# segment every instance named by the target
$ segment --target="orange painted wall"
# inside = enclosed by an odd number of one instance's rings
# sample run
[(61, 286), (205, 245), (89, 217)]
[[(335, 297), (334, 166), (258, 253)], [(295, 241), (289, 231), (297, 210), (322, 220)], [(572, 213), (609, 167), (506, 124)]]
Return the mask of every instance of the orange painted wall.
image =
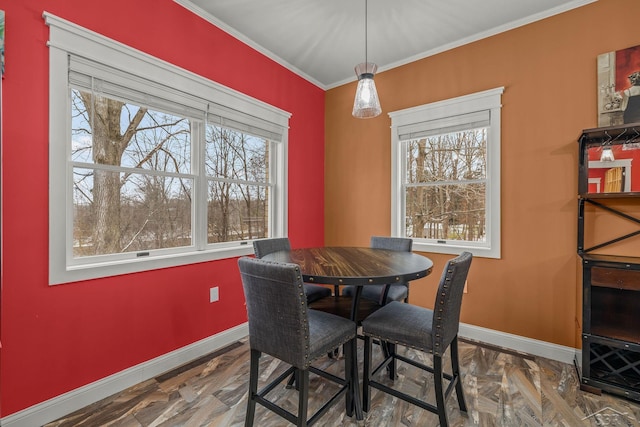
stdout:
[[(375, 77), (384, 113), (375, 119), (359, 120), (351, 117), (355, 82), (326, 92), (325, 153), (325, 245), (367, 245), (371, 234), (390, 234), (390, 112), (497, 87), (504, 86), (502, 117), (502, 258), (498, 260), (474, 258), (464, 299), (461, 320), (466, 323), (571, 347), (580, 347), (577, 325), (580, 314), (581, 290), (579, 260), (576, 250), (577, 226), (577, 141), (582, 129), (597, 127), (596, 59), (599, 54), (640, 44), (637, 19), (640, 14), (640, 2), (636, 0), (602, 0), (592, 4), (381, 73)], [(411, 285), (411, 302), (431, 308), (440, 269), (451, 255), (425, 254), (434, 260), (436, 273)], [(637, 255), (640, 240), (625, 246)]]

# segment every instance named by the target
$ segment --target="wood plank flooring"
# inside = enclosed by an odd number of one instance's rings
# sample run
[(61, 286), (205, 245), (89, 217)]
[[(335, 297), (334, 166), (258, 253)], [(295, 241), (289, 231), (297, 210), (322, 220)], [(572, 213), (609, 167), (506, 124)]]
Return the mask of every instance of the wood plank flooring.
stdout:
[[(581, 391), (574, 366), (467, 341), (461, 341), (459, 346), (468, 414), (458, 411), (455, 392), (448, 404), (448, 413), (451, 426), (520, 426), (567, 427), (590, 426), (640, 426), (640, 404), (606, 394), (599, 396)], [(46, 427), (91, 426), (153, 427), (202, 426), (244, 426), (248, 385), (249, 349), (247, 341), (243, 340), (177, 369), (140, 384), (46, 425)], [(435, 415), (375, 390), (372, 394), (372, 408), (360, 423), (344, 415), (344, 405), (341, 401), (315, 425), (322, 426), (437, 426), (439, 421)], [(408, 364), (399, 363), (398, 377), (393, 386), (433, 399), (433, 381)], [(321, 378), (311, 375), (311, 390), (310, 413), (322, 405), (322, 399), (335, 389)], [(259, 387), (282, 372), (287, 367), (268, 356), (262, 356)], [(265, 427), (289, 425), (285, 420), (257, 405), (255, 426)], [(269, 396), (295, 413), (297, 394), (282, 386), (275, 389)], [(341, 374), (343, 361), (324, 357), (318, 360), (319, 367)], [(404, 351), (410, 357), (430, 362), (430, 357), (412, 350)], [(359, 345), (359, 361), (362, 362), (362, 341)]]

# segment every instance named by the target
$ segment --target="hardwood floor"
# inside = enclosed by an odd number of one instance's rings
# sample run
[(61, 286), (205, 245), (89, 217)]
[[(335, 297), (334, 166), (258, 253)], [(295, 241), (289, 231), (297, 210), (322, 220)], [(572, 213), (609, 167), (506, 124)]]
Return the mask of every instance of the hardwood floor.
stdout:
[[(448, 404), (448, 413), (451, 426), (560, 426), (565, 427), (588, 426), (640, 426), (640, 404), (606, 394), (600, 396), (580, 391), (577, 374), (573, 366), (542, 358), (516, 353), (479, 343), (460, 341), (461, 367), (468, 410), (467, 414), (460, 413), (454, 393)], [(249, 351), (248, 343), (244, 340), (193, 362), (131, 388), (46, 425), (47, 427), (78, 426), (168, 427), (183, 426), (244, 426), (248, 385)], [(372, 394), (372, 408), (360, 423), (344, 415), (344, 405), (341, 401), (315, 425), (322, 426), (438, 426), (437, 416), (375, 390)], [(426, 376), (407, 364), (399, 363), (398, 378), (393, 385), (421, 396), (433, 397), (433, 382)], [(310, 381), (313, 398), (309, 406), (310, 414), (323, 403), (321, 399), (335, 389), (313, 374)], [(281, 373), (287, 367), (268, 356), (262, 356), (260, 385)], [(265, 427), (289, 425), (285, 420), (257, 405), (255, 426)], [(268, 395), (295, 413), (297, 394), (283, 385)], [(341, 373), (341, 363), (327, 357), (317, 360), (321, 367)], [(405, 350), (409, 357), (427, 360), (431, 359), (412, 350)], [(362, 341), (359, 345), (359, 360), (362, 361)]]

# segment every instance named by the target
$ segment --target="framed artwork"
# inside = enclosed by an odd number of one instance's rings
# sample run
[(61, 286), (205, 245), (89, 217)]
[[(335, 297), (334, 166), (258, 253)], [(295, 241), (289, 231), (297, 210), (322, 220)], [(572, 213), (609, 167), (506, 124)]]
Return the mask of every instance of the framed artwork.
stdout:
[(629, 123), (640, 123), (640, 45), (599, 55), (597, 59), (598, 101), (598, 126), (601, 127), (621, 125)]
[(0, 11), (0, 54), (1, 60), (0, 58), (1, 64), (0, 63), (1, 70), (1, 74), (4, 75), (5, 65), (4, 45), (5, 35), (5, 12), (1, 10)]

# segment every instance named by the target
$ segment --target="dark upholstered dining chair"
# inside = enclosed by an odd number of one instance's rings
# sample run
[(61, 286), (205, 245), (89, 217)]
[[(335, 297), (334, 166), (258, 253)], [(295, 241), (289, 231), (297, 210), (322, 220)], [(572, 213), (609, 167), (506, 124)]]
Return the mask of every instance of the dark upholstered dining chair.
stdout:
[[(245, 426), (253, 426), (256, 402), (298, 426), (312, 425), (345, 393), (347, 415), (352, 415), (354, 407), (360, 420), (362, 415), (357, 384), (352, 384), (355, 356), (356, 326), (353, 321), (327, 313), (309, 309), (304, 295), (300, 269), (296, 264), (272, 262), (243, 256), (238, 262), (246, 300), (249, 326), (250, 366), (249, 392)], [(341, 385), (339, 390), (314, 414), (307, 421), (309, 385), (309, 371)], [(292, 373), (296, 376), (298, 387), (298, 410), (296, 415), (266, 398), (267, 394)], [(268, 354), (292, 366), (258, 392), (259, 360), (262, 353)], [(310, 366), (312, 361), (341, 345), (344, 347), (344, 379)]]
[[(389, 303), (362, 321), (362, 331), (365, 337), (364, 360), (363, 405), (364, 411), (369, 411), (372, 387), (437, 414), (441, 427), (447, 427), (448, 423), (445, 404), (455, 389), (460, 410), (466, 413), (466, 406), (460, 374), (457, 343), (461, 305), (465, 283), (472, 259), (472, 254), (464, 251), (461, 255), (447, 262), (441, 277), (433, 310), (421, 307), (394, 301)], [(433, 374), (436, 406), (378, 382), (372, 378), (390, 364), (395, 364), (397, 359)], [(397, 344), (433, 354), (433, 366), (431, 367), (397, 354)], [(372, 347), (372, 338), (389, 343), (389, 355), (372, 371), (371, 367)], [(448, 347), (450, 349), (452, 370), (451, 374), (443, 372), (442, 359)], [(443, 378), (450, 382), (444, 391)]]
[[(361, 297), (375, 302), (382, 306), (391, 301), (408, 301), (408, 282), (383, 285), (368, 285), (363, 287)], [(409, 238), (390, 237), (372, 236), (370, 242), (370, 248), (382, 249), (398, 251), (411, 252), (413, 240)], [(342, 293), (343, 295), (354, 296), (356, 291), (356, 286), (344, 286)]]
[[(262, 258), (271, 253), (279, 251), (287, 251), (291, 250), (289, 239), (285, 237), (286, 238), (272, 238), (257, 240), (253, 240), (254, 253), (257, 258)], [(307, 302), (310, 303), (332, 295), (331, 289), (323, 286), (306, 283), (304, 285), (304, 290), (307, 297)]]

